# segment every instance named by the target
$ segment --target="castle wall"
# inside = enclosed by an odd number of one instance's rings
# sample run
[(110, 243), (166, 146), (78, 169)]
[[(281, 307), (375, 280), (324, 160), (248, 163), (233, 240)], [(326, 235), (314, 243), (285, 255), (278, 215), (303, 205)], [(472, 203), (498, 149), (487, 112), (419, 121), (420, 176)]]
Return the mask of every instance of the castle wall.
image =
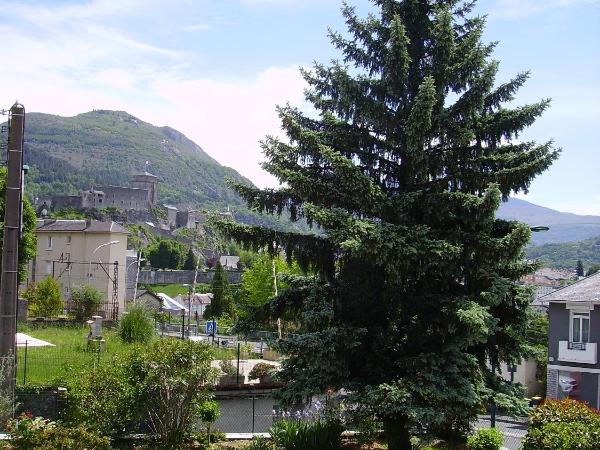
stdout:
[(97, 203), (94, 207), (99, 209), (109, 207), (114, 207), (126, 210), (132, 209), (135, 210), (146, 210), (152, 207), (151, 206), (148, 201), (148, 191), (144, 189), (115, 186), (99, 186), (96, 188), (104, 193), (104, 197), (101, 203)]

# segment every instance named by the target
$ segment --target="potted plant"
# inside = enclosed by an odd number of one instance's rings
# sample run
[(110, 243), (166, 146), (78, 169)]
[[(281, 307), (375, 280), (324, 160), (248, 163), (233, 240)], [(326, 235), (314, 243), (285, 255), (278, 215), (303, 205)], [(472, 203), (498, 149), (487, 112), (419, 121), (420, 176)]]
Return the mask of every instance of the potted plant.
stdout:
[(219, 379), (219, 385), (230, 385), (237, 384), (237, 371), (232, 361), (228, 360), (222, 360), (219, 364), (220, 368), (223, 373)]
[(276, 366), (269, 364), (260, 362), (256, 364), (252, 369), (249, 374), (249, 379), (259, 379), (260, 383), (272, 383), (273, 379), (272, 380), (272, 375), (276, 368)]

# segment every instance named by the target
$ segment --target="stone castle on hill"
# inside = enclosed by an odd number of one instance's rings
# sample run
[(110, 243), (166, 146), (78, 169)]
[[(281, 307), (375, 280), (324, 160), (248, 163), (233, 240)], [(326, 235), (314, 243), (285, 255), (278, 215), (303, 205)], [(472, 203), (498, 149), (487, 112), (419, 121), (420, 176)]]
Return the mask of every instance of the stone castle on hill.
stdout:
[(98, 209), (113, 207), (125, 210), (148, 211), (155, 207), (157, 203), (158, 186), (159, 178), (147, 171), (133, 176), (132, 187), (116, 186), (109, 185), (103, 186), (95, 186), (88, 190), (80, 192), (78, 195), (61, 195), (52, 197), (52, 209), (56, 211), (68, 208), (72, 208), (78, 210), (95, 208)]

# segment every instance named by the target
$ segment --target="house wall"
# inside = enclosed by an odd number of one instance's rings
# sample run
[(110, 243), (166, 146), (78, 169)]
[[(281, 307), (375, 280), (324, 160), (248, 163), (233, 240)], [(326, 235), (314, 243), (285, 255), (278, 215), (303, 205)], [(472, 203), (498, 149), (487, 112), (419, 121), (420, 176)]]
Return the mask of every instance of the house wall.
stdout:
[[(533, 359), (526, 359), (516, 366), (516, 371), (514, 374), (513, 382), (522, 384), (526, 389), (526, 397), (532, 397), (542, 393), (542, 385), (537, 380), (537, 362)], [(501, 375), (505, 380), (510, 381), (511, 375), (506, 364), (503, 364), (501, 368)]]
[[(127, 235), (119, 233), (92, 233), (77, 231), (70, 232), (64, 231), (36, 231), (38, 241), (35, 262), (35, 270), (30, 271), (30, 281), (39, 282), (49, 276), (53, 276), (61, 287), (61, 293), (64, 299), (70, 298), (73, 287), (89, 283), (103, 293), (104, 301), (110, 302), (112, 298), (112, 282), (103, 270), (98, 261), (105, 263), (113, 263), (117, 261), (119, 265), (118, 278), (118, 292), (119, 308), (120, 314), (124, 306), (125, 292), (125, 262), (127, 242)], [(91, 267), (89, 263), (94, 250), (101, 244), (119, 239), (119, 243), (103, 247), (94, 253)], [(114, 266), (104, 264), (105, 268), (112, 278), (114, 274)], [(52, 248), (48, 248), (48, 236), (52, 236)], [(69, 260), (75, 264), (68, 264)], [(71, 242), (67, 242), (70, 236)]]
[[(600, 360), (597, 365), (571, 362), (563, 362), (559, 360), (559, 341), (568, 341), (570, 328), (570, 312), (564, 303), (549, 303), (549, 351), (547, 394), (548, 398), (564, 398), (565, 396), (559, 385), (560, 376), (568, 376), (578, 381), (577, 391), (569, 397), (588, 402), (594, 408), (599, 408), (598, 397)], [(600, 347), (600, 306), (596, 305), (594, 310), (590, 311), (590, 342), (597, 343)]]

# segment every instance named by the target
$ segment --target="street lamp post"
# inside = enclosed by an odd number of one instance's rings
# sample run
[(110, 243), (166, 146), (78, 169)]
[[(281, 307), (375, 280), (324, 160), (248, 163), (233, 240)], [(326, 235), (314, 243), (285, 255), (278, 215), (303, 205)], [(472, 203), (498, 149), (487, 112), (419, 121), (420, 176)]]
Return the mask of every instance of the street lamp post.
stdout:
[(92, 261), (96, 252), (101, 248), (107, 246), (119, 243), (121, 241), (117, 240), (113, 240), (115, 241), (112, 241), (101, 244), (94, 249), (89, 259), (88, 264), (88, 284), (92, 283), (91, 282), (91, 267)]

